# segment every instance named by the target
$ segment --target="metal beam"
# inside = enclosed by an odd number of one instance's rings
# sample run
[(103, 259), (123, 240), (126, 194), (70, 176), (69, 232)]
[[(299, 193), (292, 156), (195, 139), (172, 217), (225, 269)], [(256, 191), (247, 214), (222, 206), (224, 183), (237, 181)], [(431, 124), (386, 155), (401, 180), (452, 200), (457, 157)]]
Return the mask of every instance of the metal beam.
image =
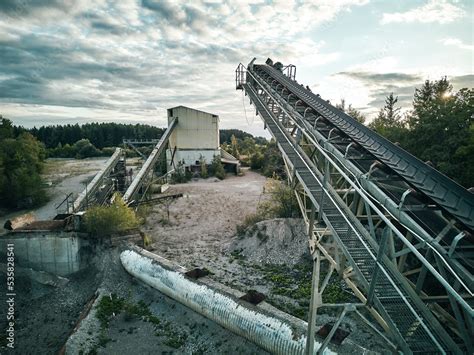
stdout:
[(168, 141), (171, 134), (178, 123), (178, 119), (174, 118), (170, 123), (166, 131), (165, 131), (148, 158), (145, 162), (140, 170), (126, 191), (123, 197), (125, 202), (132, 202), (133, 199), (138, 192), (148, 174), (152, 171), (161, 153), (165, 147)]

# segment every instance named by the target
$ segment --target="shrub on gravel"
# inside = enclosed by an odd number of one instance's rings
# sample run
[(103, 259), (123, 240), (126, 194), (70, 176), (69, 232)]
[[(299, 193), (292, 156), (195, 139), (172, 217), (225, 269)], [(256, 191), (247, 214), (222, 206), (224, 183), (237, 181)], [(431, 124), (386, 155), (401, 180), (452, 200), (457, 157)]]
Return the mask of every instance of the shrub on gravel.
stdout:
[(209, 175), (214, 176), (221, 180), (225, 179), (225, 170), (223, 165), (221, 161), (220, 155), (215, 155), (213, 159), (209, 168)]
[(96, 206), (87, 210), (84, 223), (85, 227), (85, 230), (95, 237), (103, 237), (135, 228), (139, 225), (139, 219), (131, 208), (127, 206), (119, 194), (115, 194), (112, 205), (106, 206)]
[(299, 206), (295, 195), (293, 189), (284, 182), (274, 179), (270, 179), (265, 189), (268, 194), (270, 194), (270, 199), (260, 202), (255, 213), (245, 216), (243, 222), (237, 226), (237, 234), (242, 235), (251, 227), (261, 221), (274, 218), (296, 218), (301, 216)]

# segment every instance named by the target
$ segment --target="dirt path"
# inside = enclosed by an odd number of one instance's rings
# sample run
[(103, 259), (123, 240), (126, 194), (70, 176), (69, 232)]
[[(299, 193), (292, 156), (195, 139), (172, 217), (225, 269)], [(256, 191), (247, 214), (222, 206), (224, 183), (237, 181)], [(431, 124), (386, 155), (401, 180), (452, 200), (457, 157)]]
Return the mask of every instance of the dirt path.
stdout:
[(204, 263), (219, 256), (228, 249), (231, 243), (235, 240), (236, 226), (241, 223), (245, 216), (254, 212), (261, 197), (266, 178), (261, 175), (251, 171), (246, 171), (244, 176), (229, 176), (223, 181), (214, 178), (178, 185), (173, 185), (168, 192), (173, 193), (183, 193), (184, 197), (175, 201), (170, 207), (170, 222), (166, 223), (166, 209), (161, 206), (155, 206), (147, 221), (145, 230), (154, 240), (153, 248), (155, 252), (188, 267)]
[(46, 190), (50, 198), (46, 204), (38, 208), (31, 210), (25, 210), (17, 211), (0, 216), (0, 233), (4, 232), (3, 226), (5, 221), (19, 215), (29, 212), (33, 212), (38, 220), (47, 220), (55, 217), (59, 213), (65, 212), (65, 208), (55, 209), (65, 198), (70, 192), (75, 196), (85, 188), (85, 183), (89, 181), (100, 170), (107, 159), (105, 156), (99, 158), (92, 158), (79, 160), (73, 159), (48, 159), (46, 162), (45, 171), (43, 175), (45, 182), (49, 185)]

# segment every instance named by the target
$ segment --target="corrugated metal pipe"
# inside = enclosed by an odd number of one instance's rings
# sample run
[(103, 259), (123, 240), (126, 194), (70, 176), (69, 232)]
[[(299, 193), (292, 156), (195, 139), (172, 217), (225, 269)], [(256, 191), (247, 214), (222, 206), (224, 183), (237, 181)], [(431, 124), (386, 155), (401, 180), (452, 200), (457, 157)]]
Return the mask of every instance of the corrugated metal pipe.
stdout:
[[(284, 317), (278, 317), (262, 308), (239, 300), (234, 296), (200, 281), (189, 280), (182, 272), (175, 271), (168, 260), (137, 247), (131, 247), (132, 249), (123, 251), (120, 256), (123, 266), (130, 274), (175, 300), (233, 332), (253, 342), (262, 348), (274, 354), (304, 354), (306, 339), (306, 323), (299, 320), (294, 324)], [(323, 354), (336, 354), (329, 349), (325, 349)], [(315, 349), (319, 348), (321, 344), (316, 342)]]

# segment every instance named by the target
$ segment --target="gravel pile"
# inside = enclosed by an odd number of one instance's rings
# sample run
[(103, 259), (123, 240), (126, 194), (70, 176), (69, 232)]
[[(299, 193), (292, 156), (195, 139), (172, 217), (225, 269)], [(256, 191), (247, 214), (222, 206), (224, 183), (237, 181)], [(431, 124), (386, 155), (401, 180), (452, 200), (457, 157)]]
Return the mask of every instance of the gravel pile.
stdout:
[(303, 219), (294, 218), (290, 219), (276, 218), (278, 219), (267, 220), (259, 222), (253, 227), (248, 229), (242, 237), (236, 240), (232, 246), (232, 251), (237, 251), (249, 261), (256, 263), (267, 263), (293, 265), (299, 262), (302, 256), (309, 255), (308, 244), (308, 240)]

